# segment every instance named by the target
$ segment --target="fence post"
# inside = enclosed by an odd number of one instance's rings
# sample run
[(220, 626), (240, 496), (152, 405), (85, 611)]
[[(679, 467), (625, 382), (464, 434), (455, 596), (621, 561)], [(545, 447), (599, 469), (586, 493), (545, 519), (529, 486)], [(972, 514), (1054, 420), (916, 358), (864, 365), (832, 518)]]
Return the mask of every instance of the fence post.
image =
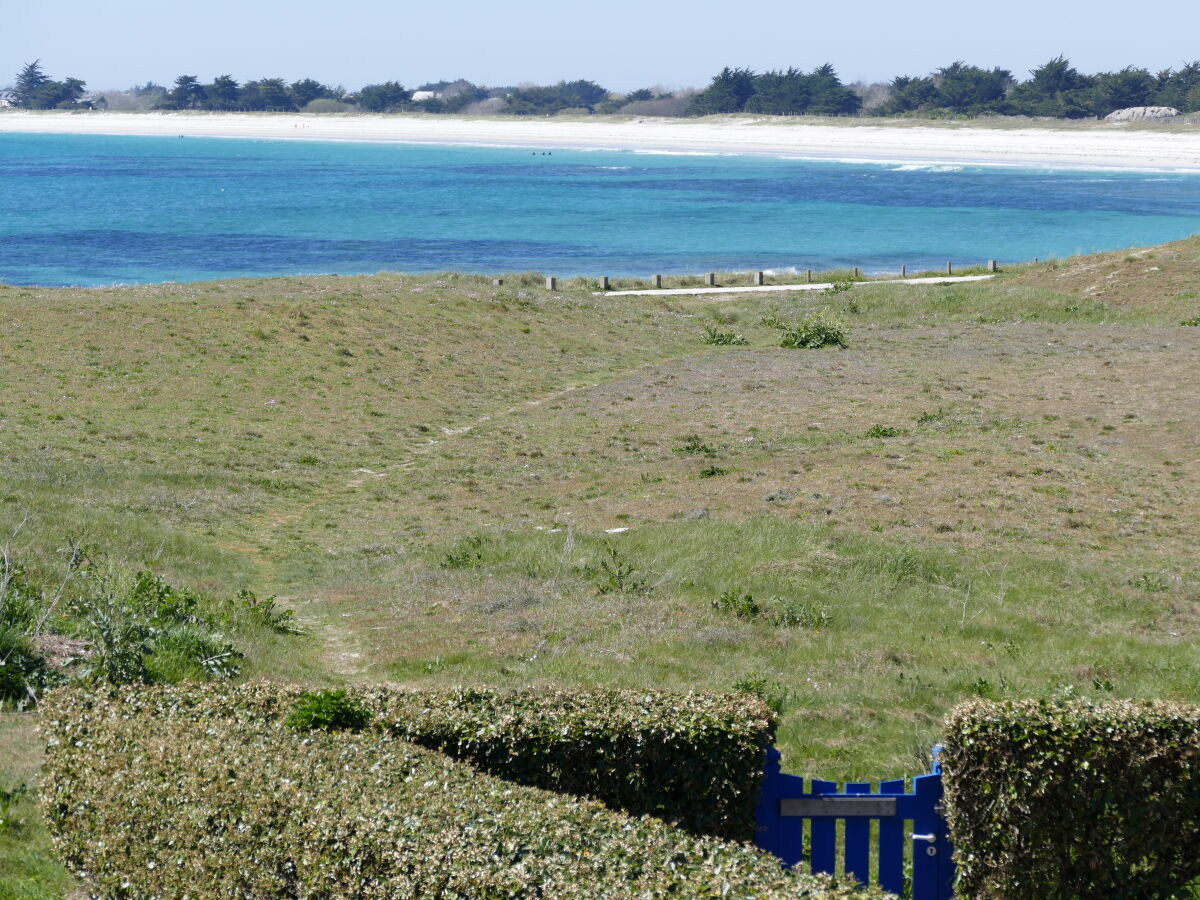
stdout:
[(498, 287), (503, 285), (503, 278), (492, 278), (492, 285)]
[(764, 285), (764, 271), (758, 271), (753, 273), (753, 285), (758, 286)]
[(902, 264), (901, 271), (901, 278), (905, 278), (907, 274), (907, 268), (906, 264)]
[(547, 276), (545, 280), (545, 285), (547, 289), (552, 291), (557, 289), (557, 278), (553, 276)]
[(652, 283), (654, 288), (662, 288), (662, 274), (656, 274), (652, 276)]
[(806, 283), (812, 283), (812, 269), (806, 269)]
[(600, 281), (600, 286), (601, 290), (606, 291), (610, 290), (610, 280), (609, 276), (601, 276)]
[(946, 267), (946, 275), (950, 277), (953, 273), (952, 262), (947, 260)]
[(993, 273), (998, 271), (997, 260), (993, 259), (988, 260), (987, 268), (988, 272), (993, 272)]
[(705, 277), (705, 281), (706, 285), (711, 286), (716, 286), (716, 277), (715, 273), (708, 273)]
[(860, 268), (856, 265), (853, 270), (853, 277), (857, 279), (861, 277)]

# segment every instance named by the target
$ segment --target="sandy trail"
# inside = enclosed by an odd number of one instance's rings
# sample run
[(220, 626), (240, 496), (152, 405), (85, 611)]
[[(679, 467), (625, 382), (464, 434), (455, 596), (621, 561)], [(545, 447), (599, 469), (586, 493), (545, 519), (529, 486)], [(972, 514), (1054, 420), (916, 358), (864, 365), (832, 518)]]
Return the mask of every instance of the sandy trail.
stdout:
[(976, 124), (928, 126), (847, 123), (835, 125), (795, 120), (738, 118), (691, 120), (665, 119), (545, 119), (436, 117), (425, 115), (339, 115), (194, 113), (40, 112), (0, 109), (0, 133), (24, 132), (318, 140), (624, 150), (661, 153), (761, 154), (809, 159), (885, 162), (918, 165), (991, 165), (1183, 171), (1200, 173), (1200, 126), (1140, 129), (1101, 125), (1058, 129), (1041, 127), (992, 127)]

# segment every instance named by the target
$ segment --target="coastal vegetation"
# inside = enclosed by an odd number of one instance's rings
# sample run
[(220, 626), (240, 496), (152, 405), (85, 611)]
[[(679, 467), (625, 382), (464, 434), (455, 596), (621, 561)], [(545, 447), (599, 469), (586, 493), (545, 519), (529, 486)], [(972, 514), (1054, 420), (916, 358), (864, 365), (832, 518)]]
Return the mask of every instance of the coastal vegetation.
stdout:
[[(855, 284), (829, 293), (703, 298), (600, 298), (583, 278), (546, 291), (542, 276), (402, 275), (326, 276), (92, 289), (0, 288), (0, 310), (13, 325), (1, 355), (6, 564), (7, 670), (38, 693), (50, 681), (214, 681), (265, 677), (322, 691), (381, 680), (421, 688), (751, 690), (777, 709), (785, 770), (841, 779), (922, 771), (946, 711), (965, 698), (1159, 698), (1196, 702), (1198, 471), (1191, 445), (1198, 408), (1196, 304), (1200, 238), (1176, 244), (1012, 268), (993, 281), (945, 285)], [(39, 755), (29, 692), (13, 691), (0, 721), (0, 787), (10, 799), (0, 835), (0, 895), (61, 897), (70, 880), (52, 859), (35, 804)], [(780, 348), (781, 337), (807, 321), (846, 348)], [(310, 721), (335, 721), (339, 702), (327, 698), (309, 708)], [(851, 285), (845, 272), (815, 277)], [(704, 342), (709, 331), (741, 339)]]
[(1185, 113), (1200, 111), (1200, 60), (1156, 72), (1131, 66), (1113, 72), (1082, 73), (1061, 55), (1032, 70), (1024, 81), (1005, 68), (981, 68), (959, 60), (923, 76), (900, 75), (883, 84), (845, 84), (828, 62), (807, 72), (797, 68), (759, 72), (746, 68), (723, 68), (702, 91), (644, 88), (621, 94), (588, 80), (561, 81), (552, 85), (484, 86), (461, 80), (431, 82), (410, 90), (398, 81), (369, 84), (356, 91), (306, 78), (291, 82), (279, 77), (240, 82), (226, 73), (205, 84), (196, 75), (180, 75), (169, 89), (151, 82), (128, 91), (87, 94), (81, 79), (50, 80), (36, 60), (17, 73), (12, 105), (30, 109), (97, 107), (183, 110), (305, 112), (423, 112), (437, 114), (579, 115), (595, 113), (658, 116), (693, 116), (739, 113), (775, 115), (951, 117), (1014, 116), (1075, 119), (1104, 116), (1119, 109), (1143, 106), (1169, 107)]

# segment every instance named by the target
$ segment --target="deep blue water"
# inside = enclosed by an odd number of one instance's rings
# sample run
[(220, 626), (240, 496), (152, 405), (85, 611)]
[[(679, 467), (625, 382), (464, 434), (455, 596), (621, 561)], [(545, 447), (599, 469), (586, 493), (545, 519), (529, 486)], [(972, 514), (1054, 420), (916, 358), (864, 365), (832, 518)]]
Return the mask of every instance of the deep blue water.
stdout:
[(988, 260), (1017, 261), (1162, 242), (1200, 232), (1200, 175), (813, 162), (757, 157), (703, 156), (503, 148), (0, 133), (0, 281), (12, 284), (67, 285), (185, 281), (252, 275), (451, 270), (495, 272), (537, 269), (549, 274), (634, 275), (733, 269), (821, 268), (855, 264), (873, 272)]

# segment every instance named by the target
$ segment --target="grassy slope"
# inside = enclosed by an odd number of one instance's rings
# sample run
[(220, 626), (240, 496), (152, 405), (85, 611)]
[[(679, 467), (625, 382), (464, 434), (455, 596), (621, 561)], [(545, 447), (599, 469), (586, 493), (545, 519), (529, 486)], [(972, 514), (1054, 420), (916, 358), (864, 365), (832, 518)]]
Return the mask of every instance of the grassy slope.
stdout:
[[(1079, 693), (1196, 699), (1200, 508), (1195, 426), (1200, 408), (1200, 330), (1177, 325), (1200, 310), (1200, 239), (1146, 251), (1077, 259), (1015, 271), (992, 283), (932, 287), (860, 286), (849, 294), (713, 301), (599, 300), (572, 286), (560, 293), (450, 276), (289, 279), (88, 291), (0, 288), (2, 398), (0, 404), (1, 525), (35, 513), (17, 544), (29, 561), (49, 568), (65, 534), (84, 534), (128, 561), (205, 590), (281, 592), (299, 611), (319, 640), (257, 649), (257, 672), (287, 679), (390, 679), (412, 684), (461, 682), (726, 687), (747, 676), (775, 681), (787, 695), (782, 743), (788, 770), (838, 778), (913, 773), (944, 712), (962, 696)], [(852, 327), (848, 350), (782, 351), (760, 319), (827, 305)], [(726, 591), (808, 611), (810, 625), (784, 629), (710, 607)], [(609, 546), (643, 589), (600, 594)], [(706, 322), (745, 333), (750, 347), (706, 347), (697, 340)], [(9, 719), (0, 733), (0, 756), (30, 745), (28, 721)], [(23, 896), (0, 864), (0, 896)], [(14, 842), (5, 837), (0, 858), (11, 869)], [(36, 829), (17, 843), (39, 854)], [(876, 424), (897, 430), (886, 438), (867, 434)]]

